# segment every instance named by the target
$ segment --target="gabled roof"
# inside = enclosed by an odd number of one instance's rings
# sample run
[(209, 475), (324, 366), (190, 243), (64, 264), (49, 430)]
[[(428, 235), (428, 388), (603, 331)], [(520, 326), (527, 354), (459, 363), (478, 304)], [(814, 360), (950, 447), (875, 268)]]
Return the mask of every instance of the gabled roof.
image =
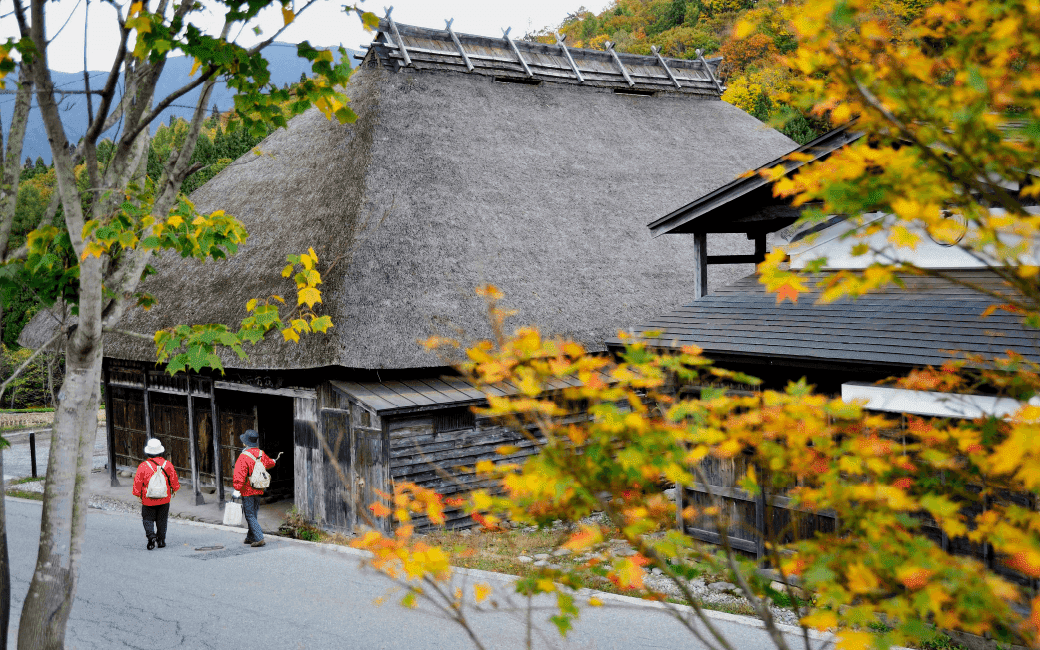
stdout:
[(378, 32), (364, 59), (365, 64), (376, 61), (388, 70), (430, 70), (453, 71), (517, 81), (577, 84), (633, 92), (664, 92), (719, 97), (723, 91), (716, 74), (722, 58), (707, 60), (698, 54), (698, 59), (665, 59), (659, 55), (647, 56), (616, 52), (612, 48), (605, 51), (570, 48), (562, 41), (552, 45), (510, 38), (507, 33), (502, 39), (457, 33), (449, 29), (437, 30), (396, 23), (388, 15), (380, 21)]
[[(864, 134), (855, 130), (855, 119), (815, 139), (760, 166), (746, 174), (649, 223), (649, 227), (654, 238), (666, 234), (701, 232), (714, 233), (774, 232), (794, 223), (800, 214), (799, 210), (790, 207), (786, 201), (773, 197), (772, 181), (763, 176), (760, 172), (783, 164), (788, 175), (803, 165), (826, 157), (838, 149), (860, 139)], [(788, 160), (787, 156), (793, 153), (809, 154), (810, 160)]]
[[(305, 336), (298, 345), (270, 339), (251, 349), (248, 361), (226, 356), (227, 368), (300, 369), (334, 366), (373, 370), (441, 367), (446, 362), (417, 343), (435, 334), (455, 336), (457, 325), (473, 336), (489, 337), (485, 303), (473, 290), (489, 282), (504, 291), (505, 305), (520, 312), (515, 322), (536, 324), (548, 335), (567, 336), (599, 351), (616, 331), (685, 302), (694, 248), (682, 238), (652, 239), (643, 224), (666, 210), (676, 192), (701, 194), (796, 147), (794, 142), (735, 107), (717, 99), (674, 93), (640, 96), (617, 94), (610, 88), (568, 83), (498, 83), (494, 76), (431, 68), (394, 72), (371, 56), (353, 75), (345, 91), (359, 120), (343, 126), (312, 109), (259, 144), (260, 156), (251, 153), (227, 167), (191, 196), (199, 211), (223, 210), (243, 221), (251, 236), (236, 256), (204, 264), (167, 254), (153, 264), (158, 272), (142, 285), (159, 303), (149, 311), (131, 310), (118, 328), (147, 333), (179, 323), (239, 323), (248, 300), (294, 292), (280, 274), (286, 257), (314, 247), (321, 261), (323, 311), (336, 323), (330, 335)], [(105, 355), (119, 359), (154, 360), (152, 343), (114, 333), (105, 337)], [(711, 242), (719, 253), (741, 253), (750, 244), (741, 236)], [(752, 270), (749, 263), (718, 277), (719, 282), (733, 281)], [(39, 318), (29, 328), (50, 324)]]
[[(767, 293), (756, 276), (751, 276), (650, 321), (633, 330), (636, 336), (649, 331), (662, 331), (659, 344), (665, 348), (693, 344), (703, 348), (707, 356), (756, 362), (823, 361), (909, 367), (938, 365), (954, 357), (947, 351), (954, 350), (996, 357), (1011, 348), (1035, 361), (1040, 361), (1040, 331), (1024, 328), (1021, 317), (999, 310), (983, 320), (981, 313), (996, 300), (943, 279), (927, 277), (904, 277), (908, 289), (889, 287), (852, 301), (843, 300), (830, 304), (817, 304), (818, 289), (799, 296), (797, 304), (787, 301), (777, 304), (775, 295)], [(987, 270), (951, 271), (954, 276), (1000, 291), (1007, 290), (998, 276)], [(611, 340), (610, 346), (619, 346), (621, 341)]]

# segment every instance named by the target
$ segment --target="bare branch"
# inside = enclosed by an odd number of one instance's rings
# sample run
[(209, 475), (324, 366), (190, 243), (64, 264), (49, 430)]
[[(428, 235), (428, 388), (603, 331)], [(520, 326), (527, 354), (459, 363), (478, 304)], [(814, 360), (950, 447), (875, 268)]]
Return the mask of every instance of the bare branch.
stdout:
[[(728, 532), (719, 519), (715, 517), (716, 530), (723, 544), (727, 565), (737, 581), (742, 591), (755, 610), (758, 617), (763, 623), (768, 633), (776, 646), (782, 650), (789, 650), (789, 647), (783, 635), (776, 626), (776, 622), (770, 609), (763, 599), (757, 596), (751, 588), (742, 572), (734, 560), (734, 552), (730, 543)], [(693, 469), (698, 481), (707, 488), (713, 503), (720, 513), (725, 511), (720, 499), (711, 487), (710, 483), (699, 465), (694, 465)]]
[(151, 342), (155, 342), (155, 337), (143, 333), (126, 330), (110, 327), (103, 327), (102, 330), (105, 333), (110, 333), (123, 335), (144, 340)]
[(15, 216), (20, 177), (21, 157), (31, 103), (33, 86), (27, 67), (22, 64), (19, 68), (19, 83), (11, 120), (6, 150), (3, 154), (3, 166), (0, 193), (0, 257), (5, 257)]
[[(103, 117), (107, 114), (113, 98), (119, 77), (127, 51), (127, 42), (130, 31), (126, 27), (118, 8), (116, 12), (120, 22), (120, 40), (116, 55), (107, 80), (103, 89), (96, 119), (92, 120), (84, 137), (84, 141), (94, 142), (103, 131), (109, 127), (108, 120)], [(122, 113), (123, 103), (128, 100), (125, 94), (117, 110)], [(86, 63), (83, 68), (86, 70)]]

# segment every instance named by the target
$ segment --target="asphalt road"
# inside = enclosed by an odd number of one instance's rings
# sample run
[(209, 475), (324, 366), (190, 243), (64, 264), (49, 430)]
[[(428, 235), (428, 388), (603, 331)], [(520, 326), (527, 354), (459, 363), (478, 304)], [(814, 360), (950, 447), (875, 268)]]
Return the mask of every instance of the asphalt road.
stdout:
[[(31, 476), (31, 454), (28, 435), (24, 433), (6, 435), (11, 446), (3, 450), (3, 481)], [(36, 456), (38, 476), (45, 476), (49, 455), (50, 429), (44, 429), (36, 432)], [(100, 425), (96, 436), (93, 460), (95, 468), (107, 466), (107, 442), (104, 425)]]
[[(424, 650), (474, 648), (461, 628), (426, 609), (407, 610), (393, 602), (379, 606), (373, 603), (391, 587), (385, 578), (360, 568), (359, 558), (316, 545), (269, 537), (265, 548), (254, 549), (240, 543), (244, 534), (171, 520), (166, 549), (146, 550), (139, 517), (91, 510), (76, 602), (72, 611), (65, 647), (103, 650), (184, 648), (225, 650), (358, 648)], [(536, 647), (620, 649), (704, 648), (663, 611), (608, 600), (604, 608), (586, 608), (565, 641), (546, 620), (547, 611), (535, 612)], [(36, 557), (41, 507), (38, 503), (6, 500), (12, 571), (12, 625), (16, 625)], [(473, 614), (472, 621), (487, 648), (522, 648), (526, 630), (520, 615), (500, 611)], [(754, 650), (773, 646), (760, 629), (723, 618), (716, 622), (737, 649)], [(196, 547), (220, 545), (225, 549), (196, 552)], [(475, 583), (487, 579), (464, 576), (460, 579)], [(500, 582), (492, 584), (497, 591), (509, 588)]]

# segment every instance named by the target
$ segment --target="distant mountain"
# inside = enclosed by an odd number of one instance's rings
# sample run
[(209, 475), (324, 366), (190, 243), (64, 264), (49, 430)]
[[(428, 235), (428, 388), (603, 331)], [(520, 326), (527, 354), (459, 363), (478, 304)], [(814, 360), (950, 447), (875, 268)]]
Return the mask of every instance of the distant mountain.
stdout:
[[(278, 86), (300, 80), (301, 74), (310, 74), (310, 64), (297, 56), (295, 44), (273, 43), (266, 51), (273, 82)], [(85, 95), (65, 95), (60, 104), (63, 123), (70, 142), (77, 142), (85, 133), (88, 125)], [(48, 165), (51, 160), (50, 148), (43, 123), (34, 101), (27, 129), (22, 158), (28, 157), (34, 160), (41, 156)], [(156, 97), (162, 98), (187, 82), (193, 62), (184, 56), (169, 59), (156, 91)], [(173, 116), (189, 118), (201, 90), (196, 89), (179, 99), (161, 114), (161, 121), (168, 123)], [(84, 90), (82, 73), (51, 72), (56, 89)], [(207, 112), (215, 105), (221, 111), (229, 110), (233, 105), (233, 94), (223, 82), (217, 82)], [(13, 95), (0, 95), (0, 112), (2, 116), (5, 141), (9, 130), (13, 100)], [(91, 90), (99, 89), (105, 81), (107, 72), (89, 72)], [(103, 136), (114, 137), (121, 126), (117, 125)], [(347, 49), (353, 66), (358, 62), (352, 55), (361, 53)], [(160, 122), (156, 120), (153, 124), (153, 132)], [(94, 97), (95, 111), (98, 99)]]

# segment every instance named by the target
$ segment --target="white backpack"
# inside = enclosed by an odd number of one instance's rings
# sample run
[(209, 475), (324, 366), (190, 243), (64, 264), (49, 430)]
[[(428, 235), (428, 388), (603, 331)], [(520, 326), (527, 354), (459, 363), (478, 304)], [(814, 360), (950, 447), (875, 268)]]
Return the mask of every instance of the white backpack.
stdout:
[(251, 454), (244, 452), (242, 453), (254, 461), (254, 466), (249, 478), (250, 485), (255, 489), (265, 490), (270, 484), (271, 477), (261, 459), (264, 453), (261, 450), (258, 456), (254, 458)]
[(148, 484), (145, 496), (151, 499), (160, 499), (168, 497), (168, 479), (164, 470), (166, 464), (165, 460), (162, 466), (153, 465), (155, 470)]

